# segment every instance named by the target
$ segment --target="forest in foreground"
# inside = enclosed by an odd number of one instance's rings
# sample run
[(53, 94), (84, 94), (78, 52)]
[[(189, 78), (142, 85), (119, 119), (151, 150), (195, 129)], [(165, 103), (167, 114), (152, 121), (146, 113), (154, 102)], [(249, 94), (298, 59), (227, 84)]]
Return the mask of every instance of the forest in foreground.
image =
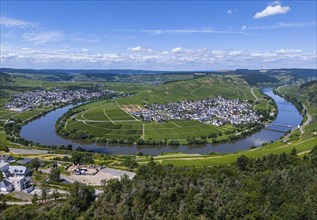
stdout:
[(175, 167), (171, 165), (160, 165), (152, 160), (146, 165), (142, 165), (138, 168), (136, 177), (132, 180), (125, 178), (118, 180), (112, 180), (102, 187), (103, 192), (96, 199), (93, 195), (94, 191), (91, 187), (79, 184), (73, 184), (69, 190), (70, 194), (62, 200), (34, 200), (33, 204), (24, 206), (7, 206), (4, 200), (0, 203), (0, 219), (143, 219), (317, 219), (317, 145), (311, 152), (303, 157), (298, 156), (295, 147), (290, 154), (268, 155), (261, 158), (252, 159), (243, 155), (239, 157), (234, 165), (230, 165), (198, 168), (190, 167)]

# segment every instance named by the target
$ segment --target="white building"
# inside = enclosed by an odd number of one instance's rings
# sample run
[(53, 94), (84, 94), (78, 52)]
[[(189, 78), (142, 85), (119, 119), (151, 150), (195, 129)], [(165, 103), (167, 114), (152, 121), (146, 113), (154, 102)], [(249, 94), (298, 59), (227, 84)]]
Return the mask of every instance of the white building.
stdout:
[(7, 180), (13, 184), (15, 190), (17, 191), (21, 191), (26, 188), (26, 183), (27, 183), (26, 179), (22, 176), (13, 176), (15, 177), (11, 177)]
[(30, 172), (30, 171), (27, 167), (23, 166), (9, 166), (9, 171), (11, 175), (16, 176), (27, 176)]
[(5, 179), (4, 180), (0, 182), (0, 192), (10, 192), (14, 190), (14, 187), (12, 183)]
[(0, 162), (0, 172), (7, 172), (5, 171), (9, 170), (9, 164), (5, 162)]

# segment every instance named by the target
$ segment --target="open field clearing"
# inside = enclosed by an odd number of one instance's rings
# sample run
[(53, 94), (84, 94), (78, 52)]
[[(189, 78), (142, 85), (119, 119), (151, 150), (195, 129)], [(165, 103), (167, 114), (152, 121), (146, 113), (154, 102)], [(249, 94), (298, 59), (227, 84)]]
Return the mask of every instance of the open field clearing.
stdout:
[(127, 175), (131, 180), (135, 175), (135, 173), (116, 169), (108, 168), (104, 168), (94, 175), (80, 175), (70, 174), (68, 177), (69, 179), (82, 183), (90, 185), (98, 186), (102, 185), (102, 181), (104, 180), (108, 181), (111, 179), (119, 179), (125, 175)]

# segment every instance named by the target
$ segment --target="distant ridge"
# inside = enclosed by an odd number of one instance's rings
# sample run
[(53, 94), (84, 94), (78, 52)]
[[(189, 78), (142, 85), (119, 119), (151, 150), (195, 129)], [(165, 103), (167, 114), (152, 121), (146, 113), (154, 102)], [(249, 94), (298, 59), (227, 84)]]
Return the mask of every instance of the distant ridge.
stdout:
[(300, 84), (317, 79), (317, 69), (284, 68), (278, 69), (261, 69), (255, 70), (247, 69), (225, 70), (209, 70), (201, 71), (197, 70), (193, 71), (165, 71), (124, 69), (26, 69), (4, 68), (0, 68), (0, 72), (8, 74), (33, 79), (49, 81), (89, 81), (110, 82), (151, 83), (156, 84), (165, 83), (173, 81), (186, 80), (194, 78), (215, 75), (238, 75), (251, 85), (269, 85), (292, 84)]

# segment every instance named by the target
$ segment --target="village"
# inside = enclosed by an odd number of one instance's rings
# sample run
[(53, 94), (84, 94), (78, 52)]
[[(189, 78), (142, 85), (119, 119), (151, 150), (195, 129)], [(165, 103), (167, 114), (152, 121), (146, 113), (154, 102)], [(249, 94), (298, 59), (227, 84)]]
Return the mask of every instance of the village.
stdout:
[[(108, 181), (111, 179), (120, 179), (124, 176), (126, 176), (130, 179), (134, 179), (135, 173), (111, 168), (93, 164), (77, 163), (61, 163), (57, 161), (49, 161), (26, 157), (26, 158), (15, 157), (8, 154), (0, 154), (0, 194), (10, 194), (18, 195), (24, 198), (33, 198), (34, 193), (40, 195), (43, 193), (43, 184), (48, 183), (57, 185), (55, 186), (72, 184), (76, 182), (92, 186), (101, 186), (104, 181)], [(10, 148), (12, 153), (18, 152), (31, 153), (43, 153), (43, 150), (37, 150), (37, 151), (25, 149), (18, 149)], [(39, 182), (38, 178), (39, 174), (45, 178)], [(48, 190), (49, 194), (56, 190), (53, 188)], [(61, 193), (68, 193), (62, 190)], [(64, 169), (63, 173), (59, 172)]]
[[(31, 163), (32, 163), (33, 159), (24, 159), (16, 161), (13, 157), (6, 155), (2, 154), (4, 155), (0, 155), (0, 177), (1, 175), (0, 184), (0, 193), (9, 193), (13, 191), (17, 191), (19, 192), (24, 191), (25, 193), (29, 193), (34, 190), (34, 188), (32, 182), (32, 176), (31, 178), (32, 173), (31, 169), (27, 166)], [(37, 159), (36, 162), (38, 162)]]
[(165, 122), (171, 120), (196, 120), (208, 124), (219, 126), (229, 123), (233, 125), (256, 123), (258, 123), (261, 117), (259, 116), (253, 111), (252, 106), (247, 100), (231, 99), (230, 100), (219, 96), (219, 97), (200, 100), (188, 100), (176, 102), (172, 102), (165, 104), (159, 104), (145, 105), (145, 109), (140, 110), (131, 112), (129, 113), (135, 116), (141, 118), (145, 121)]
[(23, 93), (19, 93), (14, 96), (11, 101), (5, 104), (5, 108), (7, 108), (11, 110), (20, 112), (32, 109), (38, 107), (53, 105), (64, 103), (71, 103), (75, 101), (83, 101), (110, 95), (123, 95), (120, 93), (116, 93), (115, 91), (106, 89), (96, 89), (98, 90), (86, 89), (64, 90), (57, 88), (50, 90), (36, 90)]

